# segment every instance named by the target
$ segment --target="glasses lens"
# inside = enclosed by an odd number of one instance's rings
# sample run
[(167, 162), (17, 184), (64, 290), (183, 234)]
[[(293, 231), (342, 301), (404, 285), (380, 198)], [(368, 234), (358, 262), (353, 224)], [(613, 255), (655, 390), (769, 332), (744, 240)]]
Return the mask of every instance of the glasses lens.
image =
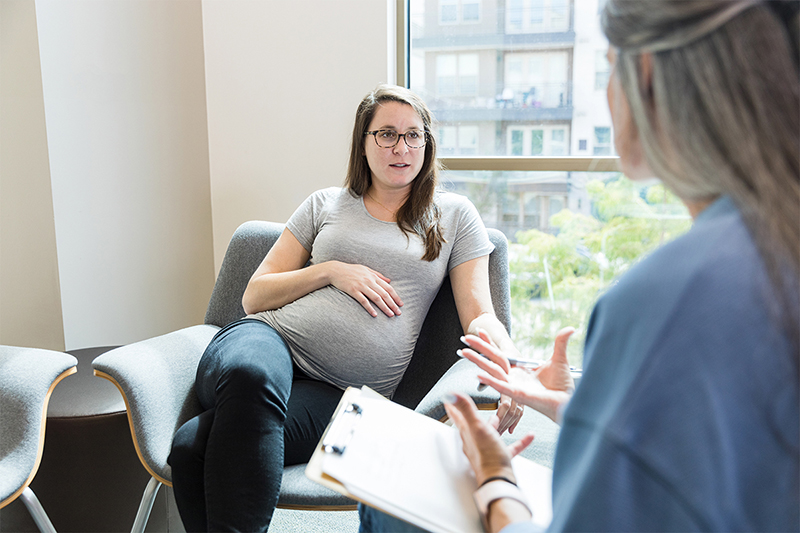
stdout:
[(395, 145), (398, 140), (398, 136), (397, 132), (390, 130), (380, 130), (375, 134), (375, 138), (379, 146), (384, 147), (391, 147)]
[(412, 130), (405, 133), (404, 137), (408, 146), (415, 148), (419, 148), (425, 145), (425, 136), (424, 132), (416, 130)]

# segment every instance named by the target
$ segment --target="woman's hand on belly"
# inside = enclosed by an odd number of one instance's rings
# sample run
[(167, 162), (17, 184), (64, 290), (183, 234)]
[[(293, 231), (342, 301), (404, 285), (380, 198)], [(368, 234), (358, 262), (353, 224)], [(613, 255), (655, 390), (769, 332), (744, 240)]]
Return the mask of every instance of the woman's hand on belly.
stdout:
[(373, 318), (379, 315), (372, 303), (386, 315), (390, 317), (402, 314), (400, 308), (403, 304), (402, 300), (390, 284), (390, 279), (378, 272), (363, 265), (345, 263), (338, 261), (330, 261), (325, 263), (329, 271), (328, 275), (330, 284), (347, 294), (358, 302)]

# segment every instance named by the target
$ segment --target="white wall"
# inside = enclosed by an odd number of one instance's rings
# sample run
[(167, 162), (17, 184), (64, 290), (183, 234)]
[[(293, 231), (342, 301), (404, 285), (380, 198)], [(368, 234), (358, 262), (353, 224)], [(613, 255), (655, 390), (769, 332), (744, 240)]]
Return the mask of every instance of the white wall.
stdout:
[(124, 344), (201, 322), (213, 282), (213, 270), (201, 10), (200, 0), (168, 1), (160, 0), (36, 0), (43, 90), (53, 198), (66, 349), (100, 345)]
[[(358, 103), (377, 83), (392, 81), (389, 44), (395, 36), (386, 34), (395, 14), (394, 1), (380, 0), (202, 0), (206, 67), (206, 80), (215, 260), (218, 269), (230, 238), (237, 226), (248, 220), (257, 219), (285, 222), (306, 196), (318, 188), (343, 184), (354, 117)], [(314, 144), (308, 141), (309, 129), (322, 132), (323, 142)]]
[[(0, 343), (63, 349), (128, 343), (202, 321), (215, 276), (232, 233), (240, 223), (253, 219), (284, 221), (312, 190), (343, 183), (354, 113), (360, 98), (380, 82), (394, 81), (394, 0), (34, 0), (0, 0), (0, 141)], [(323, 130), (326, 141), (315, 145), (306, 141), (306, 129)]]
[(0, 344), (29, 346), (63, 351), (64, 343), (53, 212), (34, 0), (0, 0)]

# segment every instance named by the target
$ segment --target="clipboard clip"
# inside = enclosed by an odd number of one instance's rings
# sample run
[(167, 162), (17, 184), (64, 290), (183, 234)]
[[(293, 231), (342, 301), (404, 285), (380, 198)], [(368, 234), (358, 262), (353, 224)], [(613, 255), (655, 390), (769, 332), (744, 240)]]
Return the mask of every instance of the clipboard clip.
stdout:
[(355, 430), (355, 425), (362, 415), (363, 410), (357, 403), (350, 403), (344, 410), (334, 421), (322, 442), (322, 449), (327, 453), (343, 454)]

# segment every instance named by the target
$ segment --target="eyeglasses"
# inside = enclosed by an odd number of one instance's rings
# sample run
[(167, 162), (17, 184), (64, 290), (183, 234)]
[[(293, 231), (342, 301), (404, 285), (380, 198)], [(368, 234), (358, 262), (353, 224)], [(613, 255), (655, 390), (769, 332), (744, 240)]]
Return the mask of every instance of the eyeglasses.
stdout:
[(416, 149), (424, 147), (426, 143), (426, 132), (417, 130), (411, 130), (403, 134), (398, 134), (395, 130), (383, 129), (382, 130), (366, 131), (363, 135), (373, 135), (378, 146), (384, 148), (394, 148), (398, 143), (401, 136), (404, 140), (405, 144), (410, 148)]

